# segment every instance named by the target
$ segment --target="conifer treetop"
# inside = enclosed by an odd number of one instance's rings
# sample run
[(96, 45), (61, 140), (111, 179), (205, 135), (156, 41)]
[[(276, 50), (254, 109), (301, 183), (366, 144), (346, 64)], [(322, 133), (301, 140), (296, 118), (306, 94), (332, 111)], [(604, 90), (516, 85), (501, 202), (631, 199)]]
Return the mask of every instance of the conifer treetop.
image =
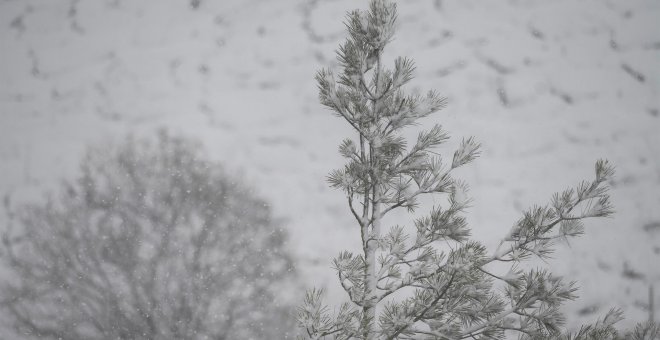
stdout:
[[(479, 154), (479, 145), (474, 138), (465, 138), (450, 158), (444, 157), (436, 150), (450, 138), (439, 123), (418, 133), (417, 138), (410, 141), (403, 137), (403, 129), (420, 124), (420, 120), (445, 107), (447, 100), (431, 89), (425, 95), (407, 94), (404, 87), (412, 80), (415, 67), (411, 59), (400, 57), (395, 59), (392, 69), (386, 68), (382, 60), (383, 51), (393, 38), (397, 16), (395, 3), (383, 0), (372, 0), (367, 11), (349, 11), (345, 22), (348, 36), (337, 52), (341, 72), (323, 69), (316, 75), (320, 102), (353, 128), (355, 135), (341, 142), (339, 152), (346, 160), (345, 165), (328, 174), (329, 185), (345, 192), (349, 211), (355, 219), (362, 247), (358, 252), (343, 251), (332, 262), (341, 286), (347, 293), (348, 301), (332, 312), (322, 303), (322, 290), (310, 290), (297, 313), (304, 339), (452, 339), (503, 339), (513, 334), (523, 339), (597, 339), (616, 339), (618, 335), (612, 325), (621, 314), (613, 309), (605, 318), (575, 334), (563, 334), (564, 317), (558, 309), (562, 302), (577, 298), (575, 285), (543, 269), (521, 270), (517, 264), (531, 258), (546, 258), (552, 251), (555, 243), (584, 233), (583, 220), (590, 217), (604, 217), (612, 213), (607, 184), (614, 172), (608, 161), (600, 160), (595, 165), (595, 179), (554, 195), (550, 204), (530, 208), (502, 239), (496, 250), (490, 250), (470, 238), (470, 230), (463, 215), (470, 202), (467, 185), (452, 177), (453, 170), (472, 162)], [(414, 212), (422, 195), (444, 194), (448, 202), (432, 208), (428, 215), (414, 219), (408, 226), (392, 226), (383, 230), (383, 218), (396, 208)], [(497, 262), (510, 264), (508, 271), (499, 274), (492, 266)]]

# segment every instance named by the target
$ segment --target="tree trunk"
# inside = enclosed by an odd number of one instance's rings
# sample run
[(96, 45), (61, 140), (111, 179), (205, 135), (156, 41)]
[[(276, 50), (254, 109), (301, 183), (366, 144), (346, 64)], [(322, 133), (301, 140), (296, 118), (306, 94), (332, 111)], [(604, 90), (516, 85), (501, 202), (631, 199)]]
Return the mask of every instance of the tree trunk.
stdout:
[(367, 227), (365, 260), (366, 258), (365, 279), (365, 294), (363, 312), (363, 324), (364, 328), (363, 337), (364, 340), (371, 340), (376, 339), (376, 321), (375, 317), (376, 307), (377, 280), (376, 273), (376, 252), (378, 248), (378, 239), (380, 235), (381, 216), (379, 200), (381, 196), (377, 185), (373, 195), (372, 216), (373, 220), (371, 233), (368, 232), (368, 225)]
[[(365, 243), (363, 246), (366, 264), (365, 271), (363, 317), (362, 315), (363, 337), (364, 340), (372, 340), (376, 339), (376, 307), (377, 303), (376, 298), (377, 289), (376, 264), (376, 254), (378, 247), (378, 240), (380, 236), (381, 220), (380, 202), (381, 196), (378, 174), (373, 168), (375, 166), (374, 155), (378, 152), (373, 146), (372, 141), (370, 141), (369, 159), (371, 168), (371, 192), (365, 192), (365, 196), (371, 195), (372, 200), (371, 209), (371, 232), (369, 232), (369, 224), (365, 225), (363, 229), (363, 239)], [(374, 92), (376, 96), (380, 95), (379, 86), (379, 81), (381, 69), (380, 53), (376, 51), (375, 80), (375, 88)], [(373, 114), (377, 115), (377, 98), (372, 98), (372, 106)]]

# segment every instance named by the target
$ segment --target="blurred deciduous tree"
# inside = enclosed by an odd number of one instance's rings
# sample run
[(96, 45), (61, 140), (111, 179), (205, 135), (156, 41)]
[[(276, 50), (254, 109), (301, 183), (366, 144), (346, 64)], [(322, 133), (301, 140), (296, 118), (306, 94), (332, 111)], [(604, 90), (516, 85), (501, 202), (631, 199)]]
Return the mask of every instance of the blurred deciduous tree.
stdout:
[(291, 258), (283, 248), (287, 235), (273, 221), (267, 204), (224, 173), (217, 165), (205, 160), (197, 144), (161, 132), (156, 143), (131, 138), (120, 146), (107, 146), (90, 150), (82, 162), (82, 174), (75, 182), (64, 182), (60, 195), (43, 203), (22, 205), (10, 211), (11, 223), (3, 238), (4, 246), (3, 259), (12, 274), (2, 282), (2, 306), (7, 320), (21, 336), (61, 339), (282, 339), (291, 328), (288, 307), (274, 305), (275, 294), (293, 274)]

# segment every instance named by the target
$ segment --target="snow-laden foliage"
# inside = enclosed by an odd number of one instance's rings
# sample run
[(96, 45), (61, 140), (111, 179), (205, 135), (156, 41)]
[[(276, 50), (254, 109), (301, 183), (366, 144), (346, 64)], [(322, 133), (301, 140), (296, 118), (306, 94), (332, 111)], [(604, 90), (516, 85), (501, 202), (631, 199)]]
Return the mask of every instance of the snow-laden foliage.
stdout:
[[(548, 205), (530, 208), (502, 239), (497, 249), (490, 250), (470, 238), (470, 230), (462, 214), (470, 203), (466, 185), (453, 177), (454, 170), (469, 163), (479, 155), (479, 144), (472, 138), (464, 139), (449, 161), (436, 151), (449, 137), (440, 124), (420, 132), (415, 140), (406, 140), (402, 130), (446, 106), (446, 99), (433, 90), (421, 95), (405, 93), (404, 86), (413, 79), (414, 63), (408, 58), (396, 58), (393, 69), (386, 68), (382, 60), (383, 50), (393, 37), (397, 15), (395, 4), (382, 0), (372, 0), (368, 11), (352, 11), (347, 16), (348, 39), (338, 48), (338, 58), (342, 70), (338, 73), (324, 69), (317, 73), (320, 102), (351, 125), (357, 135), (342, 142), (338, 150), (348, 163), (328, 175), (329, 184), (346, 194), (349, 209), (357, 224), (362, 245), (360, 253), (342, 252), (333, 262), (338, 278), (350, 301), (333, 313), (322, 304), (322, 291), (314, 290), (308, 293), (298, 315), (304, 339), (503, 339), (510, 335), (526, 339), (614, 339), (620, 337), (612, 325), (619, 319), (619, 312), (613, 311), (596, 324), (584, 328), (575, 334), (563, 334), (564, 317), (559, 308), (563, 301), (576, 299), (576, 285), (541, 269), (520, 270), (518, 264), (533, 257), (544, 258), (552, 251), (554, 243), (583, 233), (583, 219), (608, 216), (612, 211), (607, 190), (614, 169), (604, 160), (595, 163), (595, 178), (555, 195)], [(384, 229), (383, 218), (394, 209), (406, 209), (413, 213), (418, 206), (421, 195), (441, 194), (447, 196), (447, 203), (433, 208), (427, 216), (415, 219), (408, 227), (396, 226)], [(509, 264), (509, 270), (499, 273), (495, 263)], [(641, 328), (634, 334), (655, 329), (650, 326)]]
[(273, 221), (267, 204), (225, 173), (217, 164), (205, 160), (197, 144), (161, 132), (156, 142), (131, 139), (120, 145), (99, 147), (91, 150), (81, 164), (82, 173), (76, 180), (65, 182), (60, 192), (43, 203), (21, 205), (10, 210), (12, 225), (3, 238), (3, 260), (11, 272), (3, 280), (1, 289), (3, 321), (9, 322), (19, 338), (60, 339), (283, 339), (295, 326), (289, 316), (292, 311), (284, 306), (275, 306), (278, 289), (283, 289), (292, 273), (292, 260), (284, 248), (286, 234)]

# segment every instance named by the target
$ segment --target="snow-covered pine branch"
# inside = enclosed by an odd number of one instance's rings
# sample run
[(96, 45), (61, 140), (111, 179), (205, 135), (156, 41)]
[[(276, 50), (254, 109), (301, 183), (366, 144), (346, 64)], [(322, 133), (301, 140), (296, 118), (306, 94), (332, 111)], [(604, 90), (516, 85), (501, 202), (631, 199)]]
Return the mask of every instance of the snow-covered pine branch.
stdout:
[[(385, 0), (371, 0), (368, 11), (351, 11), (346, 21), (348, 37), (337, 52), (341, 71), (321, 70), (317, 75), (320, 102), (346, 121), (355, 131), (356, 135), (342, 142), (338, 152), (347, 159), (346, 165), (328, 175), (330, 185), (343, 191), (346, 195), (350, 212), (356, 219), (362, 246), (361, 253), (342, 252), (333, 262), (340, 283), (350, 299), (333, 316), (322, 303), (320, 291), (311, 290), (300, 308), (300, 321), (305, 339), (503, 339), (509, 334), (517, 334), (523, 339), (618, 339), (618, 334), (612, 326), (619, 316), (615, 310), (594, 326), (586, 326), (576, 334), (562, 334), (564, 318), (558, 307), (565, 301), (577, 298), (575, 284), (543, 270), (521, 271), (517, 264), (532, 257), (546, 257), (552, 250), (555, 242), (582, 234), (584, 218), (609, 216), (612, 212), (606, 185), (614, 174), (613, 168), (605, 161), (596, 162), (595, 179), (555, 195), (549, 205), (530, 208), (511, 229), (494, 251), (470, 239), (470, 231), (463, 214), (470, 202), (466, 185), (452, 177), (452, 171), (473, 161), (479, 154), (480, 145), (472, 137), (464, 139), (448, 163), (435, 149), (450, 138), (439, 124), (419, 133), (417, 139), (410, 144), (403, 136), (403, 129), (418, 124), (419, 120), (443, 108), (447, 100), (433, 90), (422, 96), (405, 94), (404, 85), (413, 80), (414, 62), (407, 58), (396, 58), (393, 70), (387, 69), (382, 59), (383, 50), (393, 36), (397, 14), (395, 4)], [(383, 231), (383, 217), (397, 209), (415, 210), (422, 195), (445, 194), (447, 199), (445, 207), (435, 206), (428, 215), (414, 220), (410, 228), (415, 234), (409, 235), (403, 226), (395, 226)], [(509, 262), (510, 268), (502, 273), (495, 272), (490, 263)], [(635, 332), (653, 331), (655, 326), (648, 325)]]

